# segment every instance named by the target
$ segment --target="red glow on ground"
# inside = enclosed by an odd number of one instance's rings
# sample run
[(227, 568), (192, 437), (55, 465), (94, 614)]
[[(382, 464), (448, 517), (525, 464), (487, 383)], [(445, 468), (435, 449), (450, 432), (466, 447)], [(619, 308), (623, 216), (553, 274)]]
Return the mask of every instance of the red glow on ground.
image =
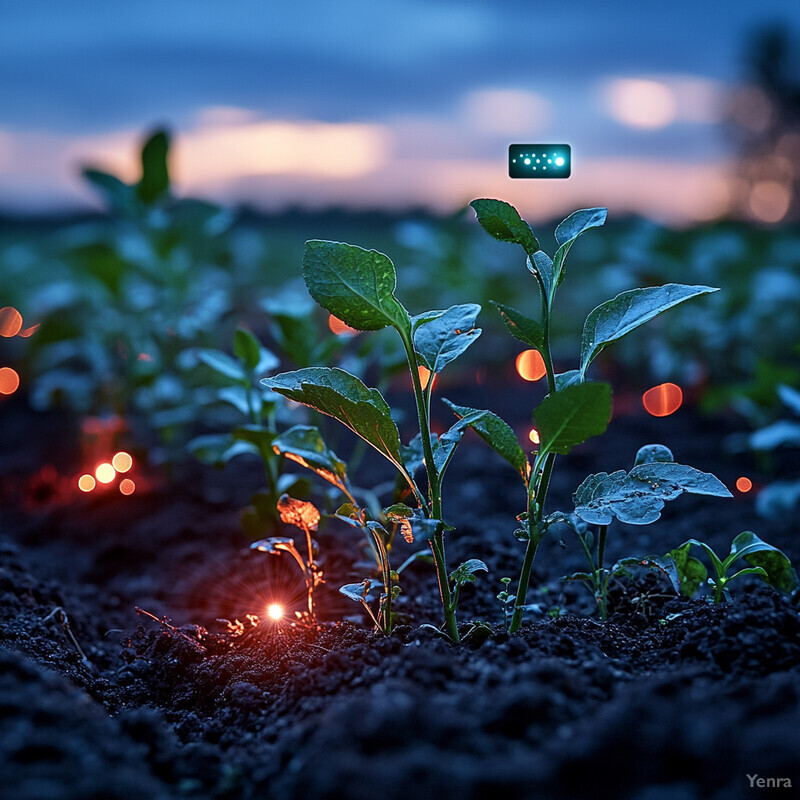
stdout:
[(94, 477), (88, 474), (83, 474), (78, 480), (78, 486), (81, 491), (86, 493), (91, 492), (95, 488), (96, 484)]
[(0, 309), (0, 336), (7, 337), (12, 337), (17, 335), (22, 328), (23, 320), (22, 316), (16, 308), (8, 306)]
[(670, 415), (679, 409), (683, 401), (683, 394), (681, 388), (673, 383), (664, 383), (647, 390), (642, 397), (642, 403), (647, 412), (653, 416), (658, 417), (665, 417)]
[(115, 470), (120, 473), (128, 472), (133, 467), (133, 459), (127, 452), (121, 451), (113, 456), (111, 463)]
[(7, 395), (11, 395), (17, 390), (20, 384), (20, 379), (18, 373), (13, 369), (9, 367), (0, 368), (0, 394)]
[(332, 314), (329, 315), (328, 324), (330, 329), (334, 334), (339, 335), (354, 336), (358, 334), (357, 330), (349, 326), (341, 320), (336, 317)]
[(281, 605), (276, 603), (271, 603), (267, 608), (267, 614), (270, 619), (276, 621), (282, 618), (284, 613), (284, 609)]
[(742, 476), (737, 479), (736, 484), (736, 488), (739, 492), (743, 493), (747, 493), (751, 490), (753, 486), (752, 482), (748, 477)]
[(126, 478), (121, 481), (119, 486), (119, 490), (122, 494), (127, 496), (133, 494), (136, 488), (134, 481), (128, 478)]
[(537, 350), (529, 349), (519, 354), (516, 360), (516, 368), (519, 375), (526, 381), (536, 381), (542, 378), (546, 373), (546, 368), (541, 355)]
[(99, 464), (95, 471), (95, 476), (98, 482), (105, 484), (111, 483), (114, 479), (116, 475), (116, 471), (110, 463), (106, 462)]

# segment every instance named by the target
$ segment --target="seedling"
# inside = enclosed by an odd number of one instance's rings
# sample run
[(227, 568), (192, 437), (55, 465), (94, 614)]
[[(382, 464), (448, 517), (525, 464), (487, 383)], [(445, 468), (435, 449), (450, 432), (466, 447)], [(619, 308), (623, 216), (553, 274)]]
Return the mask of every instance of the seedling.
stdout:
[(293, 557), (303, 573), (306, 586), (307, 611), (299, 616), (300, 620), (309, 624), (316, 624), (316, 618), (314, 594), (317, 586), (324, 582), (322, 569), (317, 562), (317, 546), (312, 537), (312, 531), (317, 531), (320, 518), (319, 512), (312, 502), (298, 500), (283, 494), (276, 505), (282, 522), (299, 528), (304, 534), (306, 549), (305, 558), (299, 551), (291, 537), (272, 537), (253, 543), (250, 548), (276, 556), (285, 551)]
[[(785, 593), (791, 593), (797, 586), (797, 576), (788, 558), (783, 552), (762, 540), (754, 532), (744, 531), (734, 538), (728, 555), (723, 560), (704, 542), (691, 538), (666, 555), (674, 562), (677, 572), (680, 591), (687, 596), (692, 597), (703, 583), (707, 583), (712, 589), (711, 600), (714, 604), (731, 600), (728, 584), (735, 579), (747, 575), (756, 575), (768, 584)], [(692, 547), (698, 547), (707, 555), (715, 573), (709, 577), (707, 568), (701, 561), (690, 554)], [(749, 564), (729, 576), (730, 571), (739, 560)]]
[(193, 351), (196, 358), (209, 367), (215, 379), (210, 391), (211, 403), (224, 403), (235, 408), (239, 412), (240, 422), (230, 433), (210, 434), (196, 437), (188, 445), (190, 452), (205, 463), (222, 466), (235, 457), (247, 453), (258, 455), (263, 465), (266, 487), (254, 493), (250, 500), (250, 506), (241, 514), (244, 531), (254, 536), (278, 532), (277, 503), (282, 494), (291, 491), (298, 495), (310, 491), (309, 481), (301, 481), (294, 475), (282, 474), (283, 458), (273, 450), (273, 442), (278, 434), (276, 419), (276, 399), (259, 385), (257, 377), (276, 367), (279, 362), (275, 355), (261, 345), (256, 337), (246, 329), (238, 328), (234, 336), (232, 356), (220, 350), (197, 348)]
[[(726, 487), (714, 476), (686, 465), (676, 463), (671, 451), (663, 445), (647, 445), (638, 451), (631, 472), (620, 470), (610, 474), (603, 472), (587, 477), (572, 496), (575, 506), (574, 513), (567, 515), (557, 512), (542, 520), (545, 526), (561, 521), (569, 525), (575, 533), (587, 559), (590, 571), (571, 574), (565, 580), (580, 581), (587, 585), (595, 599), (601, 619), (608, 619), (608, 587), (612, 578), (626, 573), (628, 567), (635, 565), (646, 566), (667, 572), (667, 566), (656, 558), (623, 558), (608, 569), (604, 564), (608, 527), (614, 518), (629, 524), (640, 525), (649, 524), (657, 520), (666, 501), (672, 500), (685, 493), (725, 497), (732, 496)], [(596, 536), (589, 527), (590, 523), (598, 526)]]
[[(396, 504), (385, 511), (387, 518), (405, 526), (407, 534), (415, 541), (428, 541), (433, 555), (443, 609), (445, 631), (454, 642), (459, 640), (456, 611), (460, 586), (474, 579), (475, 572), (487, 568), (474, 558), (448, 575), (445, 553), (445, 531), (449, 529), (443, 518), (441, 486), (445, 472), (468, 424), (485, 431), (493, 428), (496, 417), (487, 411), (459, 409), (468, 420), (461, 419), (440, 437), (430, 432), (430, 404), (435, 375), (476, 341), (482, 331), (474, 325), (481, 306), (473, 304), (456, 305), (444, 310), (434, 310), (412, 317), (395, 296), (396, 274), (393, 263), (385, 254), (342, 243), (316, 240), (307, 241), (303, 262), (304, 278), (310, 294), (319, 305), (357, 331), (375, 331), (392, 326), (402, 341), (415, 396), (419, 433), (407, 446), (402, 443), (388, 403), (377, 389), (367, 387), (360, 379), (343, 369), (310, 367), (280, 374), (261, 383), (286, 397), (335, 418), (388, 460), (409, 488), (418, 507)], [(423, 491), (414, 474), (424, 466), (427, 477), (427, 491)], [(430, 376), (423, 387), (419, 368), (426, 367)]]
[[(526, 488), (528, 509), (518, 518), (523, 526), (515, 533), (527, 546), (520, 574), (510, 632), (516, 632), (521, 626), (533, 562), (542, 536), (548, 525), (544, 510), (556, 455), (566, 455), (577, 445), (605, 431), (611, 415), (611, 388), (607, 383), (586, 381), (587, 369), (604, 348), (668, 309), (695, 297), (717, 291), (713, 287), (675, 284), (629, 290), (602, 304), (589, 313), (583, 328), (579, 368), (556, 374), (551, 351), (551, 337), (555, 295), (565, 276), (565, 262), (570, 249), (581, 234), (604, 224), (607, 213), (603, 207), (576, 211), (557, 226), (555, 236), (558, 247), (552, 260), (541, 248), (531, 228), (512, 205), (493, 199), (479, 199), (471, 203), (480, 224), (493, 238), (521, 246), (526, 256), (527, 266), (539, 289), (540, 311), (538, 318), (531, 318), (506, 305), (494, 303), (511, 335), (540, 353), (546, 370), (548, 394), (532, 413), (540, 441), (530, 465), (509, 427), (503, 422), (502, 435), (489, 433), (481, 421), (470, 421), (456, 409), (452, 409), (517, 470)], [(599, 500), (612, 495), (619, 488), (616, 483), (598, 480), (590, 489), (592, 499)], [(643, 498), (628, 496), (624, 502), (626, 507), (644, 512), (647, 506)], [(664, 468), (650, 465), (648, 475), (652, 483), (667, 479)], [(594, 570), (593, 586), (600, 578), (600, 563)]]

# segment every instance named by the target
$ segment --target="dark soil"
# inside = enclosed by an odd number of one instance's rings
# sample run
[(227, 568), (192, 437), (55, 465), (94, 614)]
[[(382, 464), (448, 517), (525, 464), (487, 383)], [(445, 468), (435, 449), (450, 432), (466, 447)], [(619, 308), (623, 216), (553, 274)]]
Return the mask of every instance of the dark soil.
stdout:
[[(355, 533), (331, 524), (318, 534), (327, 583), (320, 592), (321, 625), (316, 630), (246, 620), (278, 596), (302, 609), (302, 587), (290, 563), (250, 551), (236, 514), (258, 482), (258, 465), (240, 460), (221, 473), (188, 465), (170, 479), (140, 470), (140, 491), (127, 499), (113, 491), (78, 497), (72, 478), (77, 458), (68, 421), (56, 415), (34, 417), (18, 403), (4, 405), (0, 543), (0, 750), (3, 798), (18, 800), (141, 798), (349, 798), (609, 798), (665, 800), (795, 797), (800, 781), (800, 618), (794, 603), (757, 582), (733, 587), (734, 602), (717, 606), (678, 597), (653, 574), (615, 583), (610, 621), (600, 623), (586, 590), (557, 578), (583, 565), (575, 542), (551, 537), (539, 549), (529, 599), (541, 606), (515, 637), (505, 634), (497, 594), (501, 577), (517, 575), (523, 548), (511, 535), (525, 498), (514, 473), (472, 438), (465, 442), (447, 478), (446, 510), (453, 525), (448, 556), (453, 567), (469, 556), (485, 559), (490, 571), (464, 592), (460, 613), (464, 633), (474, 618), (493, 624), (493, 632), (454, 647), (422, 623), (440, 623), (433, 569), (419, 561), (403, 574), (402, 623), (390, 638), (372, 634), (355, 605), (337, 593), (338, 585), (363, 577)], [(725, 455), (721, 442), (731, 429), (682, 411), (665, 421), (634, 413), (614, 420), (608, 434), (561, 460), (551, 492), (552, 508), (567, 507), (571, 493), (587, 473), (629, 467), (639, 445), (663, 440), (680, 461), (717, 474), (730, 487), (742, 472), (754, 476), (753, 464)], [(800, 563), (800, 543), (794, 521), (758, 519), (749, 495), (728, 500), (683, 497), (667, 506), (659, 523), (643, 528), (618, 525), (609, 531), (609, 558), (664, 552), (694, 535), (725, 553), (734, 535), (749, 528)], [(360, 475), (383, 480), (383, 466), (367, 461)], [(412, 551), (401, 543), (395, 564)], [(772, 780), (761, 788), (747, 775)]]

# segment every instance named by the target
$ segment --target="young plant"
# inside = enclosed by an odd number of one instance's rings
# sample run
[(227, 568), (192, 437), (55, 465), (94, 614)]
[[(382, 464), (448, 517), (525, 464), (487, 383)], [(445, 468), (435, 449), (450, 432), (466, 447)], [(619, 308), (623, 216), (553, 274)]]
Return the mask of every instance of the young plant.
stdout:
[[(444, 614), (444, 627), (451, 640), (459, 641), (456, 608), (460, 586), (485, 566), (473, 559), (448, 576), (445, 549), (445, 531), (449, 529), (443, 518), (441, 481), (467, 425), (493, 425), (491, 412), (463, 409), (471, 422), (459, 421), (439, 438), (430, 431), (430, 411), (433, 377), (468, 348), (482, 332), (474, 324), (481, 307), (474, 304), (455, 305), (445, 310), (434, 310), (412, 317), (395, 296), (396, 276), (394, 265), (385, 254), (342, 243), (315, 240), (306, 242), (303, 267), (306, 286), (316, 302), (350, 327), (362, 331), (376, 331), (390, 326), (398, 333), (404, 350), (414, 392), (419, 433), (407, 447), (403, 445), (389, 406), (379, 391), (368, 387), (357, 377), (342, 369), (310, 367), (264, 379), (261, 383), (276, 392), (338, 420), (390, 462), (407, 485), (418, 506), (414, 508), (399, 503), (386, 510), (387, 518), (405, 523), (414, 541), (428, 541), (433, 555)], [(424, 467), (427, 478), (427, 489), (420, 487), (415, 473)], [(429, 378), (423, 386), (420, 367), (428, 369)], [(515, 443), (524, 464), (524, 453)]]
[[(625, 574), (628, 567), (635, 564), (668, 571), (668, 566), (656, 558), (624, 558), (607, 568), (604, 563), (608, 527), (615, 517), (622, 522), (637, 525), (649, 524), (659, 519), (665, 502), (687, 493), (731, 498), (730, 492), (715, 476), (675, 462), (672, 452), (664, 445), (648, 445), (638, 450), (632, 471), (619, 470), (610, 474), (603, 472), (586, 477), (573, 495), (574, 513), (567, 515), (557, 512), (544, 520), (545, 527), (558, 521), (568, 524), (576, 534), (589, 566), (589, 572), (579, 572), (566, 576), (564, 580), (579, 581), (587, 585), (596, 601), (601, 619), (606, 621), (608, 614), (608, 589), (611, 578)], [(592, 524), (597, 526), (596, 536), (588, 526)]]
[[(557, 249), (552, 260), (541, 248), (531, 228), (514, 207), (500, 200), (480, 199), (471, 203), (480, 224), (493, 238), (520, 246), (526, 255), (527, 267), (538, 288), (540, 306), (538, 318), (529, 317), (506, 305), (494, 303), (511, 335), (540, 353), (546, 370), (548, 394), (532, 413), (541, 441), (530, 466), (523, 454), (522, 464), (515, 463), (526, 487), (528, 508), (519, 518), (523, 526), (515, 534), (527, 544), (518, 584), (510, 632), (516, 632), (521, 626), (533, 562), (547, 523), (544, 508), (556, 456), (568, 454), (573, 447), (605, 431), (611, 415), (611, 388), (607, 383), (586, 381), (587, 369), (603, 349), (666, 310), (695, 297), (717, 291), (713, 287), (675, 284), (629, 290), (602, 304), (590, 312), (584, 324), (578, 368), (557, 375), (550, 349), (555, 296), (565, 276), (565, 262), (570, 249), (581, 234), (604, 224), (607, 213), (603, 207), (576, 211), (557, 226), (555, 233)], [(493, 447), (508, 459), (508, 444), (481, 433), (478, 425), (468, 422)]]
[(214, 380), (210, 390), (210, 403), (223, 403), (236, 409), (240, 416), (240, 421), (231, 432), (198, 436), (189, 442), (189, 449), (195, 457), (206, 463), (221, 466), (236, 456), (247, 453), (258, 455), (263, 465), (266, 487), (252, 494), (249, 507), (242, 513), (242, 528), (249, 534), (255, 536), (278, 532), (279, 513), (276, 509), (280, 497), (291, 489), (296, 494), (305, 493), (311, 488), (307, 481), (299, 482), (297, 476), (282, 474), (283, 460), (280, 454), (275, 452), (272, 445), (278, 433), (276, 421), (276, 398), (260, 386), (257, 378), (280, 363), (275, 355), (261, 345), (253, 333), (238, 327), (234, 336), (232, 356), (220, 350), (198, 347), (192, 351), (198, 360), (209, 367)]
[[(678, 575), (680, 591), (687, 596), (692, 597), (703, 583), (707, 583), (712, 588), (711, 601), (715, 604), (730, 600), (729, 583), (743, 575), (756, 575), (768, 584), (785, 593), (790, 593), (797, 587), (797, 576), (788, 558), (783, 552), (763, 541), (754, 532), (744, 531), (734, 538), (729, 553), (723, 560), (704, 542), (694, 539), (690, 539), (666, 555), (674, 564)], [(692, 547), (700, 548), (708, 557), (714, 571), (710, 576), (706, 567), (701, 561), (690, 554)], [(741, 560), (748, 565), (729, 575), (730, 570)]]
[(299, 528), (304, 534), (306, 549), (306, 556), (301, 555), (292, 538), (284, 537), (272, 537), (253, 543), (250, 548), (273, 555), (278, 555), (283, 552), (289, 553), (295, 560), (303, 573), (306, 586), (307, 612), (298, 615), (301, 621), (312, 625), (316, 623), (316, 616), (314, 595), (316, 587), (324, 582), (322, 569), (316, 560), (317, 546), (310, 534), (318, 529), (320, 515), (313, 503), (292, 498), (284, 493), (276, 504), (282, 522)]

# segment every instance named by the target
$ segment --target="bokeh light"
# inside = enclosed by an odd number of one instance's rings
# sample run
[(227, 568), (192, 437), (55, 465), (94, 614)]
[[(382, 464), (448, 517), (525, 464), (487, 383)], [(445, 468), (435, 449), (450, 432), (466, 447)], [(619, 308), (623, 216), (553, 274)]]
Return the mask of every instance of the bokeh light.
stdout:
[[(428, 387), (428, 383), (431, 378), (431, 373), (429, 369), (421, 365), (418, 367), (418, 371), (422, 388), (425, 389)], [(434, 374), (433, 379), (433, 383), (431, 386), (431, 391), (435, 385), (437, 375)]]
[(757, 182), (750, 191), (748, 202), (749, 209), (752, 215), (759, 221), (767, 223), (777, 223), (785, 217), (791, 202), (791, 192), (788, 186), (776, 181), (766, 180)]
[(23, 320), (22, 316), (18, 310), (12, 307), (9, 306), (0, 308), (0, 336), (7, 337), (12, 337), (17, 335), (22, 328)]
[(330, 329), (335, 335), (346, 336), (354, 336), (358, 334), (357, 330), (349, 326), (341, 320), (330, 313), (328, 321), (328, 325)]
[(642, 395), (642, 403), (649, 414), (656, 417), (664, 417), (670, 415), (679, 409), (683, 401), (683, 393), (680, 387), (673, 383), (667, 382), (651, 388)]
[(276, 621), (282, 618), (284, 611), (282, 605), (275, 603), (271, 603), (267, 608), (267, 614), (269, 618)]
[(535, 428), (531, 428), (528, 437), (531, 442), (537, 446), (540, 442), (540, 436), (538, 430)]
[(105, 484), (111, 483), (114, 479), (117, 473), (111, 463), (105, 462), (98, 465), (95, 471), (95, 476), (98, 482)]
[(630, 127), (644, 129), (655, 129), (664, 127), (672, 123), (676, 117), (677, 105), (674, 93), (669, 86), (653, 80), (635, 79), (619, 79), (611, 82), (606, 88), (605, 97), (610, 114), (617, 121)]
[(96, 484), (95, 480), (93, 476), (89, 474), (83, 474), (78, 480), (78, 486), (81, 491), (86, 492), (90, 492), (95, 488)]
[(115, 470), (120, 473), (124, 473), (129, 471), (133, 464), (133, 459), (127, 452), (121, 451), (113, 456), (111, 463)]
[(2, 367), (0, 370), (0, 394), (7, 395), (13, 394), (18, 388), (20, 384), (20, 379), (18, 373), (13, 369), (9, 367)]
[(122, 494), (127, 496), (133, 494), (136, 487), (134, 481), (128, 478), (126, 478), (121, 481), (119, 486), (119, 490)]
[(736, 484), (736, 488), (739, 492), (743, 493), (747, 493), (752, 489), (753, 485), (752, 480), (745, 476), (742, 476), (737, 479)]
[(526, 381), (536, 381), (542, 378), (546, 373), (546, 368), (541, 354), (536, 349), (528, 349), (519, 354), (516, 360), (516, 368), (519, 375)]

